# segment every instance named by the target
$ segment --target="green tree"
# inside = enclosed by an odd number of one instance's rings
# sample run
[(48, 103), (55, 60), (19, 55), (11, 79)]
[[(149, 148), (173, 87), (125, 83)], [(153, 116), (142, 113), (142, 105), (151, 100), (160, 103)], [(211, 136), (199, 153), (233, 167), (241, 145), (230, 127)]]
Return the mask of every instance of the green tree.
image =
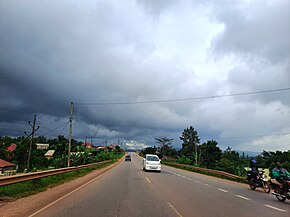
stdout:
[(156, 154), (157, 150), (158, 149), (154, 146), (155, 147), (148, 147), (142, 150), (141, 153), (144, 157), (146, 154)]
[(11, 143), (11, 139), (8, 137), (0, 137), (0, 159), (4, 160), (8, 160), (8, 157), (7, 146), (8, 148)]
[(19, 171), (21, 171), (25, 168), (27, 167), (28, 152), (30, 141), (30, 139), (26, 137), (22, 137), (20, 138), (15, 151), (14, 152), (14, 161), (19, 167)]
[(222, 154), (222, 150), (217, 146), (218, 144), (218, 142), (211, 140), (212, 141), (208, 141), (199, 146), (201, 153), (201, 162), (202, 166), (204, 166), (208, 168), (215, 168), (217, 162), (220, 161)]
[(200, 141), (197, 131), (191, 126), (188, 128), (184, 129), (184, 130), (180, 138), (183, 141), (182, 148), (179, 153), (188, 157), (192, 157), (195, 153), (195, 157), (197, 157), (196, 153), (197, 147)]
[(220, 170), (234, 174), (239, 175), (244, 171), (244, 167), (248, 165), (248, 162), (247, 162), (241, 158), (240, 157), (238, 152), (234, 151), (233, 151), (231, 147), (228, 147), (222, 154), (221, 160), (217, 163), (217, 169)]
[(175, 150), (171, 145), (173, 140), (172, 138), (162, 137), (160, 138), (155, 138), (156, 143), (158, 143), (160, 145), (159, 150), (160, 150), (160, 154), (163, 156), (168, 156), (173, 157), (175, 157), (171, 155), (176, 155), (176, 150), (174, 154), (173, 148)]

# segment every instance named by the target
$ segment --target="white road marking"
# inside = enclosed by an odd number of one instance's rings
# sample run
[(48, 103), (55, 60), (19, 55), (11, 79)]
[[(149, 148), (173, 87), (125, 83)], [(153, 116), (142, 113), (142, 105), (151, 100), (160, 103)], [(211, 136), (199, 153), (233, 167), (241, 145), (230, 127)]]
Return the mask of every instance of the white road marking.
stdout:
[(208, 186), (210, 185), (206, 183), (203, 185)]
[(252, 199), (239, 195), (235, 195), (238, 197), (245, 200), (250, 200)]
[(179, 217), (183, 217), (182, 216), (173, 205), (169, 202), (167, 202), (169, 205), (176, 213)]
[(44, 210), (57, 203), (63, 199), (67, 197), (77, 191), (89, 184), (99, 178), (104, 174), (106, 173), (104, 173), (98, 176), (86, 183), (75, 189), (67, 194), (63, 196), (51, 203), (41, 209), (34, 213), (29, 216), (30, 217), (32, 217), (38, 214)]
[(182, 178), (186, 178), (188, 177), (182, 176)]
[(193, 180), (191, 178), (187, 178), (189, 180)]
[(223, 192), (227, 192), (229, 191), (219, 188), (218, 189), (218, 190)]
[(151, 183), (150, 179), (147, 177), (146, 178), (149, 183)]
[(200, 181), (196, 180), (194, 181), (197, 183), (202, 183)]
[(178, 174), (176, 175), (180, 176), (182, 175)]
[(265, 206), (272, 209), (283, 212), (287, 212), (287, 211), (273, 206), (269, 205), (263, 205)]

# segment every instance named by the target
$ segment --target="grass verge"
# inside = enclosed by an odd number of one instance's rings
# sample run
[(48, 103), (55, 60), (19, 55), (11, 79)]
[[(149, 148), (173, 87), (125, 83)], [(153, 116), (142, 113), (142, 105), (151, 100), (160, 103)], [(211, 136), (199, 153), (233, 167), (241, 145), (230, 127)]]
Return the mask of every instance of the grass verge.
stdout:
[(225, 176), (218, 174), (213, 173), (205, 171), (197, 170), (191, 167), (186, 166), (188, 165), (181, 166), (183, 165), (178, 165), (172, 164), (169, 162), (162, 162), (162, 164), (172, 167), (189, 171), (202, 174), (211, 176), (224, 179), (234, 181), (241, 183), (248, 183), (247, 180), (240, 178), (242, 179), (236, 179)]
[(91, 171), (100, 169), (108, 166), (118, 161), (116, 160), (111, 160), (113, 161), (103, 163), (95, 166), (94, 167), (86, 168), (79, 170), (65, 173), (33, 180), (9, 185), (0, 187), (0, 201), (11, 201), (34, 194), (47, 190), (47, 189), (64, 183), (83, 176), (91, 172)]

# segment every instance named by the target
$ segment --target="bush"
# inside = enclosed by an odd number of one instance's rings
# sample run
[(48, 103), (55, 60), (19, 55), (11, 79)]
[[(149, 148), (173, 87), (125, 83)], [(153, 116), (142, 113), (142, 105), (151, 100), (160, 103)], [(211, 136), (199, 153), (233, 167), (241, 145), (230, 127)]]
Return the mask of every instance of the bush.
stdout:
[(190, 165), (192, 162), (192, 160), (188, 157), (187, 157), (184, 155), (180, 156), (182, 157), (178, 157), (177, 162), (178, 163), (182, 164), (186, 164)]

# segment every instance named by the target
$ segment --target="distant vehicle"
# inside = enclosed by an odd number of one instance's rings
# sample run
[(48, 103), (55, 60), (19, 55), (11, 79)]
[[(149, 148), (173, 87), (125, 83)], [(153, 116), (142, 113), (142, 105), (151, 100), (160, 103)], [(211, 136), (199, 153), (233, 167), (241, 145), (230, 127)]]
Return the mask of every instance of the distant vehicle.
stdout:
[(125, 161), (131, 161), (131, 157), (132, 156), (129, 155), (125, 156)]
[(148, 170), (154, 171), (161, 172), (161, 165), (160, 161), (161, 161), (157, 155), (150, 154), (146, 154), (144, 159), (143, 160), (143, 170), (146, 171), (150, 171)]

